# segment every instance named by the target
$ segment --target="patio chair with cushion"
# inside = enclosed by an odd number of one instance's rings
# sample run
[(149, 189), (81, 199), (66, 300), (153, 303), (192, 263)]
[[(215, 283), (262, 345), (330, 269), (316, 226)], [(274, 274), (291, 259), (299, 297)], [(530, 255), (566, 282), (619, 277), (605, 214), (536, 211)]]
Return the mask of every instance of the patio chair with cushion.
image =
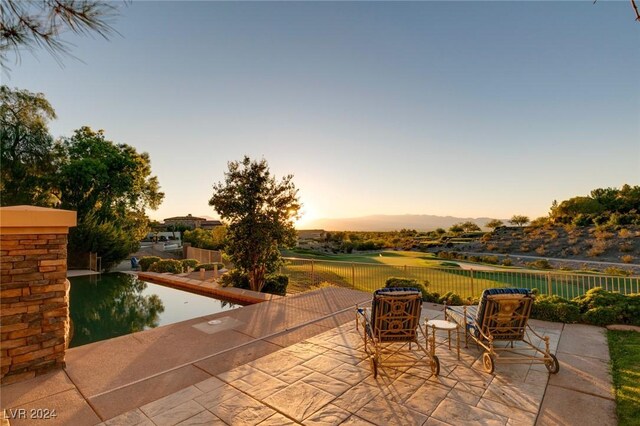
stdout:
[[(495, 288), (484, 290), (478, 306), (445, 306), (445, 319), (456, 322), (465, 332), (465, 342), (468, 346), (469, 339), (474, 341), (485, 350), (483, 357), (483, 367), (489, 374), (494, 371), (496, 361), (507, 363), (543, 363), (551, 374), (559, 372), (559, 365), (555, 356), (550, 351), (549, 337), (536, 333), (528, 324), (534, 297), (529, 289), (517, 288)], [(544, 350), (538, 347), (543, 342)], [(533, 338), (539, 339), (535, 344)]]
[(427, 349), (427, 341), (428, 337), (420, 324), (420, 320), (422, 305), (422, 295), (420, 291), (414, 288), (385, 288), (374, 291), (371, 308), (364, 308), (356, 306), (356, 326), (359, 332), (361, 328), (365, 351), (371, 362), (374, 378), (378, 376), (378, 369), (383, 366), (392, 367), (410, 367), (425, 361), (434, 375), (439, 374), (440, 365), (437, 356), (431, 354)]

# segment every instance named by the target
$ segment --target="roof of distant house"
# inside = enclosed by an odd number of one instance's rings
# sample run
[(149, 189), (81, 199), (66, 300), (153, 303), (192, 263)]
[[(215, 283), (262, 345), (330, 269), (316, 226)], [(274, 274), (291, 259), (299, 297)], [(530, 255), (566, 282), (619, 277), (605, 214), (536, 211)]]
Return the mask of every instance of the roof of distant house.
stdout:
[(165, 218), (164, 221), (171, 220), (193, 220), (206, 221), (206, 219), (204, 218), (192, 216), (193, 215), (189, 214), (186, 216), (178, 216), (169, 218)]

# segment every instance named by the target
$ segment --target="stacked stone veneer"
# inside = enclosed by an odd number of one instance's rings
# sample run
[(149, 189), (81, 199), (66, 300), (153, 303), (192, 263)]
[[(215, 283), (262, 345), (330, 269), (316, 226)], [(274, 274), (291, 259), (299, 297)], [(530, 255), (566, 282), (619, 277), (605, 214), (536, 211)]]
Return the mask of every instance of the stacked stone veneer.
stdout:
[[(4, 223), (0, 223), (0, 261), (1, 265), (0, 286), (0, 348), (1, 368), (0, 383), (5, 384), (27, 379), (64, 365), (65, 353), (68, 344), (69, 318), (69, 283), (66, 278), (67, 268), (67, 228), (43, 227), (6, 228)], [(38, 213), (43, 213), (45, 209), (38, 209)], [(6, 216), (3, 211), (3, 222)]]

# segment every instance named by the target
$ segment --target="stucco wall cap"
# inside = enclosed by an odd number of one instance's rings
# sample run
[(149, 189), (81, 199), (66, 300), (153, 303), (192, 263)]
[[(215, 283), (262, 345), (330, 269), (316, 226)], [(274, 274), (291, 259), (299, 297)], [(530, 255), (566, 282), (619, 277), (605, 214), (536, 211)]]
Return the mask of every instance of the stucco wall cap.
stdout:
[(5, 228), (32, 228), (71, 227), (76, 226), (77, 222), (77, 213), (74, 211), (48, 208), (24, 205), (18, 206), (0, 207), (0, 227)]

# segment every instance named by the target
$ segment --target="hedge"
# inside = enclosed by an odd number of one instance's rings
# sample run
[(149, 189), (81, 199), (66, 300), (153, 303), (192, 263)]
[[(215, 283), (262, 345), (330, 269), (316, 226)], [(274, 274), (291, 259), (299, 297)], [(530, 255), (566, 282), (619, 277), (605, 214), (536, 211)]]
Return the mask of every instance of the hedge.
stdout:
[(156, 256), (146, 256), (140, 258), (139, 262), (140, 268), (141, 266), (141, 271), (148, 271), (150, 266), (155, 263), (161, 260), (161, 258)]

